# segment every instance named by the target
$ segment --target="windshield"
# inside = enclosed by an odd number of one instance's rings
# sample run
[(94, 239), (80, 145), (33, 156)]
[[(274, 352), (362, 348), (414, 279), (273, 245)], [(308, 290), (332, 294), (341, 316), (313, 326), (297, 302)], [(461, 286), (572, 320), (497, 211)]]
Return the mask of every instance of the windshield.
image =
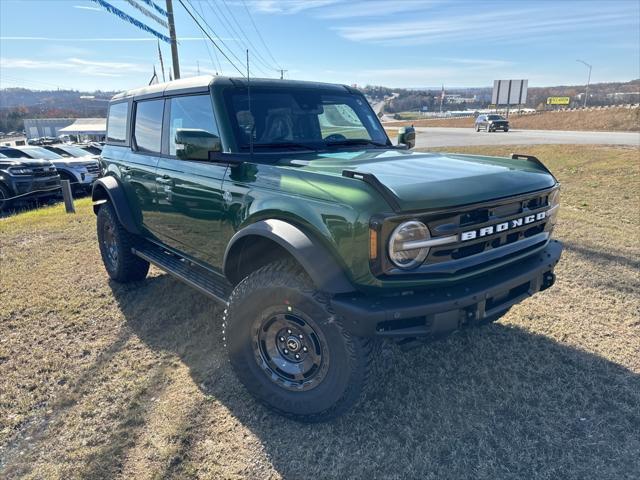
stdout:
[(64, 151), (68, 153), (70, 155), (74, 157), (84, 157), (88, 155), (89, 155), (89, 153), (81, 148), (73, 146), (65, 146), (63, 147), (58, 147), (59, 149)]
[(60, 155), (40, 147), (29, 147), (31, 148), (19, 149), (23, 152), (28, 156), (34, 159), (57, 160), (64, 159)]
[(231, 89), (225, 92), (225, 99), (240, 150), (249, 150), (250, 138), (256, 150), (274, 148), (328, 149), (340, 145), (360, 145), (368, 147), (384, 146), (388, 145), (388, 139), (375, 114), (363, 96), (353, 94), (315, 89), (298, 88), (292, 89), (257, 87), (251, 89), (251, 112), (246, 88)]
[(500, 115), (488, 115), (488, 119), (491, 120), (505, 120), (503, 119), (505, 118)]

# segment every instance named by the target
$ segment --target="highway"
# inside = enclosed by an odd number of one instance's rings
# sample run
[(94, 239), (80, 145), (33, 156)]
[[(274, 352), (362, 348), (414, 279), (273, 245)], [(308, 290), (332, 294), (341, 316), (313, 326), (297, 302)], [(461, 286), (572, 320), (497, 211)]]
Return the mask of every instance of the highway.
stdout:
[(477, 132), (472, 128), (424, 127), (416, 127), (416, 147), (421, 148), (453, 146), (506, 145), (566, 144), (599, 144), (620, 145), (640, 147), (640, 132), (598, 132), (576, 131), (526, 130), (511, 130), (507, 132)]

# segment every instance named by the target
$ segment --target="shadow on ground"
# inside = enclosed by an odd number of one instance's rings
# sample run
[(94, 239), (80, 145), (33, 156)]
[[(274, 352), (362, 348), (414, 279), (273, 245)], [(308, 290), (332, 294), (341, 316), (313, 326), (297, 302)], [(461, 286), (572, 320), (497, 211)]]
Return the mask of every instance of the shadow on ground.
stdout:
[[(385, 346), (377, 360), (380, 374), (375, 391), (356, 410), (331, 423), (306, 425), (286, 420), (254, 402), (239, 383), (225, 360), (220, 338), (220, 311), (215, 305), (164, 274), (139, 284), (133, 289), (112, 284), (113, 291), (132, 331), (153, 349), (178, 355), (189, 368), (193, 379), (206, 396), (223, 403), (237, 420), (253, 431), (260, 440), (271, 464), (285, 478), (631, 478), (640, 471), (638, 456), (640, 449), (640, 377), (612, 362), (515, 327), (499, 324), (463, 332), (405, 353), (391, 345)], [(198, 439), (200, 425), (192, 425), (181, 463), (198, 463), (187, 447)]]

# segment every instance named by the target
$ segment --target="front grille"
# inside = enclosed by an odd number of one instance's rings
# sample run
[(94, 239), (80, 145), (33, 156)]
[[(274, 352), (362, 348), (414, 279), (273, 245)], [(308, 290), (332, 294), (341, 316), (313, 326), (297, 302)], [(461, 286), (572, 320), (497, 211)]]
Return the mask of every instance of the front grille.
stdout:
[[(507, 260), (535, 252), (547, 243), (555, 222), (556, 204), (552, 205), (552, 198), (557, 188), (553, 188), (545, 191), (463, 207), (432, 212), (413, 216), (427, 225), (433, 240), (445, 238), (447, 243), (430, 247), (427, 257), (420, 267), (410, 270), (402, 270), (393, 265), (387, 255), (382, 256), (379, 262), (370, 264), (374, 275), (402, 276), (404, 278), (445, 278), (486, 269), (492, 265), (502, 264)], [(385, 222), (381, 231), (382, 238), (388, 238), (395, 227), (408, 218), (404, 217), (393, 221)]]
[(505, 201), (491, 205), (470, 209), (452, 214), (440, 215), (436, 218), (430, 218), (424, 219), (433, 237), (457, 235), (459, 242), (431, 248), (425, 264), (430, 264), (466, 258), (528, 238), (545, 231), (548, 218), (532, 223), (475, 239), (464, 241), (460, 240), (460, 234), (465, 231), (478, 230), (486, 226), (491, 226), (529, 215), (533, 215), (549, 209), (549, 193), (522, 198), (516, 201)]
[(34, 167), (36, 168), (32, 168), (34, 178), (35, 177), (47, 177), (52, 176), (56, 174), (56, 170), (55, 167)]
[(102, 172), (99, 165), (96, 161), (96, 163), (92, 163), (88, 164), (85, 165), (89, 173), (93, 175), (98, 175)]

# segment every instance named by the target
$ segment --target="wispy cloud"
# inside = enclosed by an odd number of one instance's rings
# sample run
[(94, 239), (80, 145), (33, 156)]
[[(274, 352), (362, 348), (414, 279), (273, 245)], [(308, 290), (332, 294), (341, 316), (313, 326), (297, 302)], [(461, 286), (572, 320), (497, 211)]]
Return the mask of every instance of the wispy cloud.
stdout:
[(291, 14), (299, 13), (299, 12), (337, 4), (340, 0), (254, 0), (250, 2), (250, 7), (260, 12), (268, 13)]
[(138, 64), (123, 62), (110, 62), (91, 60), (76, 58), (68, 58), (60, 61), (52, 60), (37, 60), (18, 58), (3, 58), (0, 58), (0, 68), (6, 69), (31, 70), (64, 71), (71, 71), (78, 74), (103, 77), (120, 77), (130, 73), (137, 73), (150, 71), (150, 67)]
[[(33, 36), (0, 36), (0, 41), (49, 41), (53, 42), (57, 41), (62, 42), (151, 42), (156, 43), (157, 39), (153, 37), (109, 37), (87, 38), (65, 38), (55, 37)], [(202, 37), (178, 37), (178, 42), (189, 41), (198, 41), (202, 42)], [(228, 38), (222, 37), (223, 40), (235, 40), (232, 38)]]
[[(571, 15), (557, 15), (545, 9), (517, 9), (494, 11), (460, 16), (452, 18), (430, 20), (376, 23), (334, 27), (342, 37), (353, 41), (392, 46), (429, 44), (465, 40), (473, 41), (475, 45), (488, 41), (508, 40), (512, 43), (579, 30), (600, 30), (604, 28), (637, 24), (637, 19), (629, 15), (628, 11), (610, 9), (605, 12), (597, 11)], [(489, 25), (499, 25), (499, 28), (486, 27)]]
[(444, 0), (424, 0), (420, 1), (410, 0), (368, 0), (366, 1), (354, 1), (332, 5), (328, 8), (323, 8), (318, 11), (316, 15), (320, 18), (327, 19), (342, 19), (366, 17), (380, 17), (384, 16), (404, 13), (408, 13), (412, 14), (432, 8), (436, 5), (443, 3)]
[(79, 5), (73, 5), (72, 8), (94, 11), (98, 12), (102, 12), (105, 11), (100, 8), (91, 6)]

